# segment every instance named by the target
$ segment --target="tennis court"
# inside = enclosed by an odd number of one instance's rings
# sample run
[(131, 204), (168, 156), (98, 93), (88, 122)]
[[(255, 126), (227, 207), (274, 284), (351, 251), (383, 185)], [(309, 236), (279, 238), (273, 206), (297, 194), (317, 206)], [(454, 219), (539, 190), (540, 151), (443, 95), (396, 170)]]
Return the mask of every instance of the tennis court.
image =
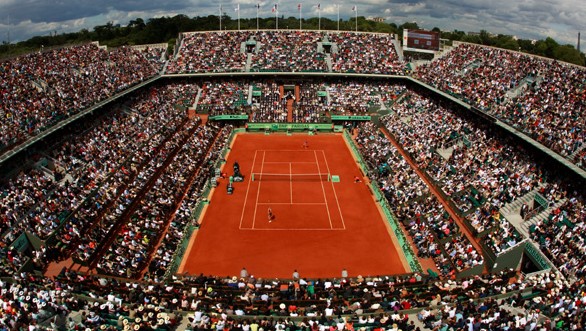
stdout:
[[(235, 138), (222, 171), (232, 176), (234, 162), (238, 162), (245, 181), (234, 183), (234, 194), (227, 194), (228, 179), (222, 180), (212, 194), (210, 202), (203, 215), (201, 228), (194, 234), (180, 267), (179, 273), (228, 276), (237, 275), (244, 266), (254, 277), (279, 278), (290, 278), (294, 269), (298, 270), (302, 277), (339, 277), (341, 270), (345, 268), (351, 276), (402, 274), (409, 269), (394, 237), (379, 210), (367, 184), (354, 182), (354, 177), (361, 173), (341, 134), (320, 134), (315, 136), (301, 135), (239, 133)], [(273, 211), (274, 219), (269, 223), (268, 208)], [(338, 176), (340, 181), (332, 181), (332, 176)]]
[[(302, 150), (256, 150), (253, 160), (251, 176), (249, 178), (239, 229), (254, 230), (328, 230), (345, 229), (341, 210), (335, 189), (335, 184), (332, 180), (324, 150), (316, 150), (304, 149)], [(273, 215), (271, 222), (267, 219), (269, 207)], [(286, 221), (280, 221), (280, 215), (285, 216)], [(313, 218), (314, 222), (307, 222), (308, 218)]]

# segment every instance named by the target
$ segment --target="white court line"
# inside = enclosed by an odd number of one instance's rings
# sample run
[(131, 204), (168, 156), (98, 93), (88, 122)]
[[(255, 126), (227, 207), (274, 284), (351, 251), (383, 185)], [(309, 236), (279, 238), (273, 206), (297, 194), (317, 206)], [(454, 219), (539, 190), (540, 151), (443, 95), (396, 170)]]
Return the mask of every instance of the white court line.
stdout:
[[(333, 181), (331, 181), (331, 183), (335, 198), (336, 202), (343, 225), (343, 229), (346, 229), (344, 220), (341, 209), (340, 204), (338, 199)], [(323, 150), (321, 150), (322, 153), (326, 164), (327, 171), (331, 176), (331, 174), (326, 156)]]
[[(244, 203), (242, 211), (241, 218), (239, 226), (240, 230), (242, 228), (242, 224), (245, 210), (246, 208), (246, 204), (249, 191), (252, 180), (251, 176), (248, 176), (248, 183), (247, 190), (245, 196)], [(255, 151), (255, 154), (253, 159), (252, 168), (250, 169), (254, 170), (255, 160), (256, 162), (257, 151)]]
[(322, 150), (259, 150), (257, 151), (268, 152), (309, 152), (320, 151), (324, 151)]
[(293, 204), (293, 189), (292, 172), (292, 166), (290, 161), (289, 163), (290, 185), (290, 203)]
[[(252, 225), (253, 230), (254, 229), (255, 223), (259, 197), (261, 188), (261, 181), (259, 181), (257, 190), (257, 194), (255, 203), (255, 207)], [(264, 161), (266, 154), (266, 152), (263, 152), (263, 157), (261, 165), (261, 169), (260, 173), (262, 173), (264, 166)]]
[(258, 205), (324, 205), (328, 204), (324, 202), (323, 203), (317, 202), (313, 203), (313, 202), (302, 203), (296, 202), (298, 203), (282, 202), (269, 202), (263, 203), (265, 202), (259, 202)]
[(297, 161), (289, 162), (271, 161), (268, 161), (264, 163), (267, 164), (283, 164), (292, 163), (296, 164), (303, 163), (309, 164), (313, 164), (316, 162), (306, 162), (302, 161), (298, 162)]
[[(324, 200), (326, 204), (326, 208), (330, 225), (330, 228), (333, 229), (333, 227), (330, 213), (329, 208), (327, 201), (327, 198), (323, 181), (320, 180), (320, 183), (322, 187), (323, 197), (324, 195)], [(314, 155), (315, 157), (318, 170), (318, 173), (322, 173), (320, 171), (319, 162), (317, 156), (317, 154), (314, 150)]]
[(296, 228), (292, 229), (282, 228), (243, 228), (239, 230), (246, 231), (342, 231), (346, 229), (338, 228)]

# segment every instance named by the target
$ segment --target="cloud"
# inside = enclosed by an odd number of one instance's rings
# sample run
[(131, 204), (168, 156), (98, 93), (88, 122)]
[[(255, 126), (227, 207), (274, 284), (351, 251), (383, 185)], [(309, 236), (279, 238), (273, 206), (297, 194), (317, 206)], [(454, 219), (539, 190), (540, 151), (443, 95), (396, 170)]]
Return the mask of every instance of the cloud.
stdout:
[(200, 0), (175, 0), (155, 1), (133, 0), (0, 0), (0, 41), (10, 31), (13, 40), (22, 40), (38, 34), (45, 34), (50, 31), (69, 32), (104, 24), (110, 21), (124, 25), (130, 20), (140, 17), (145, 19), (167, 15), (184, 14), (191, 17), (198, 16), (217, 15), (220, 3), (227, 15), (235, 16), (233, 9), (240, 3), (240, 14), (242, 18), (256, 16), (256, 4), (261, 3), (260, 17), (269, 17), (273, 15), (271, 9), (275, 2), (279, 4), (279, 14), (286, 17), (298, 15), (297, 4), (302, 2), (302, 16), (306, 18), (318, 16), (316, 4), (321, 3), (321, 17), (335, 19), (338, 13), (338, 4), (341, 19), (353, 16), (352, 6), (357, 6), (359, 16), (382, 16), (390, 22), (398, 24), (416, 21), (421, 27), (429, 29), (436, 27), (446, 30), (478, 31), (482, 29), (490, 32), (508, 34), (530, 39), (543, 39), (549, 35), (562, 43), (575, 43), (577, 31), (586, 31), (586, 1), (566, 0), (551, 0), (547, 2), (535, 0), (496, 0), (492, 1), (482, 0), (372, 0), (321, 2), (317, 0), (311, 3), (300, 1), (260, 1), (252, 0), (211, 2)]

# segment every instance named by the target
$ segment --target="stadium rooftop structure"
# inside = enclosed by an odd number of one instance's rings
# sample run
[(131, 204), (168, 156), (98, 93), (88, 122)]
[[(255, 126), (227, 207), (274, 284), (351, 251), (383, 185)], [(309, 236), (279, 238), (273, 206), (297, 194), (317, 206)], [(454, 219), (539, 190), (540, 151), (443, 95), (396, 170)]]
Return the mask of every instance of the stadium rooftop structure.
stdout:
[[(399, 59), (400, 47), (393, 36), (350, 32), (259, 31), (187, 33), (180, 36), (177, 50), (172, 59), (163, 64), (156, 57), (152, 62), (158, 64), (120, 86), (104, 85), (116, 91), (106, 97), (90, 98), (90, 103), (43, 130), (28, 132), (25, 141), (3, 155), (3, 162), (42, 139), (48, 138), (60, 129), (132, 92), (142, 93), (128, 111), (128, 119), (116, 119), (105, 123), (114, 127), (141, 125), (136, 139), (126, 139), (124, 148), (136, 152), (136, 159), (116, 161), (124, 171), (105, 178), (109, 190), (97, 194), (106, 197), (116, 194), (112, 204), (100, 204), (100, 225), (107, 226), (108, 232), (89, 224), (93, 201), (84, 201), (61, 226), (56, 220), (33, 226), (43, 235), (54, 226), (61, 232), (44, 237), (26, 231), (6, 244), (5, 259), (12, 261), (31, 247), (40, 252), (45, 245), (55, 246), (73, 255), (80, 265), (84, 263), (108, 276), (83, 274), (66, 269), (55, 281), (26, 273), (34, 268), (32, 259), (25, 261), (19, 270), (3, 269), (4, 276), (15, 276), (1, 281), (4, 292), (12, 293), (11, 301), (24, 303), (11, 309), (18, 312), (33, 307), (48, 317), (58, 316), (59, 304), (91, 311), (84, 327), (119, 329), (169, 329), (179, 326), (182, 316), (191, 310), (216, 319), (223, 314), (290, 317), (292, 312), (304, 311), (295, 322), (303, 323), (302, 318), (333, 309), (327, 302), (334, 302), (336, 315), (342, 315), (356, 326), (374, 328), (382, 324), (354, 319), (353, 313), (370, 314), (400, 310), (409, 314), (416, 305), (426, 323), (425, 308), (446, 303), (453, 308), (462, 305), (465, 312), (471, 314), (481, 309), (493, 312), (499, 310), (491, 299), (502, 299), (515, 307), (526, 306), (568, 323), (583, 322), (583, 317), (572, 313), (576, 308), (562, 297), (583, 299), (584, 284), (572, 283), (568, 271), (560, 272), (531, 244), (527, 246), (532, 259), (542, 259), (541, 271), (521, 280), (516, 272), (493, 263), (494, 273), (439, 281), (420, 272), (384, 277), (358, 277), (301, 284), (292, 281), (262, 280), (246, 275), (239, 277), (198, 276), (184, 277), (174, 274), (172, 265), (182, 253), (184, 239), (193, 229), (190, 223), (190, 208), (181, 209), (176, 224), (166, 224), (174, 234), (184, 234), (183, 238), (165, 245), (179, 247), (173, 256), (160, 255), (153, 243), (161, 239), (151, 232), (138, 245), (142, 250), (118, 246), (122, 216), (136, 220), (137, 227), (145, 215), (141, 214), (142, 207), (163, 213), (165, 209), (151, 201), (163, 201), (171, 195), (161, 183), (174, 180), (169, 159), (192, 160), (199, 166), (220, 161), (233, 133), (229, 127), (214, 126), (204, 129), (195, 122), (181, 121), (183, 113), (164, 100), (171, 97), (181, 101), (184, 93), (202, 92), (191, 85), (180, 91), (165, 88), (149, 90), (156, 81), (175, 82), (180, 77), (196, 77), (208, 79), (248, 79), (279, 78), (392, 80), (420, 87), (453, 102), (477, 117), (519, 138), (584, 179), (585, 171), (528, 136), (523, 128), (517, 129), (503, 121), (503, 107), (491, 109), (486, 102), (502, 101), (512, 84), (486, 100), (468, 99), (479, 91), (454, 91), (456, 84), (440, 85), (433, 77), (425, 83), (407, 75), (406, 65)], [(43, 99), (71, 94), (77, 90), (64, 88), (45, 71), (45, 79), (31, 82), (24, 73), (17, 83), (33, 87), (30, 93)], [(187, 168), (183, 197), (187, 203), (201, 207), (201, 200), (195, 201), (204, 190), (206, 180), (198, 181), (200, 168)], [(484, 69), (482, 60), (461, 65), (454, 80), (462, 78), (466, 85), (469, 72), (479, 69), (494, 73), (492, 63)], [(169, 262), (168, 268), (144, 281), (144, 272), (132, 272), (146, 266), (145, 258), (155, 262)], [(140, 262), (125, 269), (118, 258), (127, 253), (137, 253)], [(224, 151), (212, 156), (191, 154), (181, 147), (199, 145), (207, 151)], [(273, 304), (243, 299), (251, 290), (259, 296), (273, 296)], [(145, 188), (134, 192), (119, 184), (132, 177)], [(80, 66), (64, 75), (66, 80), (87, 78)], [(336, 301), (339, 296), (364, 303), (349, 309)], [(105, 153), (114, 149), (107, 139), (95, 139), (99, 150)], [(556, 226), (565, 229), (581, 226), (563, 218)], [(72, 236), (84, 249), (69, 251)], [(501, 309), (500, 316), (508, 322), (514, 321), (514, 316)], [(311, 300), (295, 300), (300, 291), (309, 295)], [(530, 86), (531, 82), (521, 76), (519, 86)], [(226, 43), (241, 53), (224, 52)], [(87, 187), (91, 191), (91, 179), (80, 175)], [(583, 75), (582, 69), (571, 68), (571, 75)], [(116, 203), (128, 206), (127, 211), (118, 211)], [(373, 186), (373, 191), (383, 201), (383, 194)], [(54, 201), (46, 201), (53, 211), (57, 209)], [(394, 321), (406, 327), (406, 320), (399, 318)], [(106, 61), (105, 67), (116, 67), (115, 62)], [(196, 314), (189, 323), (202, 322)], [(170, 167), (156, 172), (160, 163)], [(128, 58), (142, 62), (135, 53)], [(540, 81), (556, 85), (544, 76)], [(536, 321), (542, 322), (545, 318), (537, 313)], [(388, 288), (389, 293), (381, 294), (379, 288)], [(202, 41), (209, 48), (197, 49)], [(19, 107), (22, 100), (9, 100)], [(472, 81), (481, 87), (487, 81)], [(375, 135), (364, 126), (369, 138)], [(16, 65), (12, 62), (1, 64), (6, 67)], [(57, 61), (67, 54), (57, 53)], [(264, 82), (255, 87), (262, 91)], [(89, 231), (80, 233), (78, 226)], [(51, 88), (50, 81), (60, 88)], [(38, 212), (32, 208), (26, 212)]]

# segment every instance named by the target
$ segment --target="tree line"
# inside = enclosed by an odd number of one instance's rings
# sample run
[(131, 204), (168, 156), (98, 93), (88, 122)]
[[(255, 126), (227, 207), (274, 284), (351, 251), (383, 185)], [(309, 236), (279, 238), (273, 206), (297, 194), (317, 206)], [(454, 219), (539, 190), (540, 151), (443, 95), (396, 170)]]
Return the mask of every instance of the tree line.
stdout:
[[(10, 44), (4, 41), (0, 48), (0, 57), (4, 58), (55, 47), (85, 43), (91, 41), (99, 41), (101, 45), (107, 45), (111, 47), (117, 47), (125, 45), (137, 45), (155, 43), (168, 43), (171, 52), (179, 32), (198, 31), (210, 31), (219, 29), (219, 15), (199, 16), (191, 18), (185, 15), (177, 15), (172, 17), (151, 18), (147, 20), (140, 18), (132, 20), (125, 26), (108, 22), (107, 24), (95, 26), (93, 30), (83, 29), (77, 32), (57, 34), (53, 33), (43, 36), (36, 36), (24, 41)], [(450, 32), (441, 30), (436, 27), (431, 30), (440, 32), (441, 38), (449, 41), (461, 41), (514, 50), (546, 57), (583, 66), (586, 62), (585, 54), (581, 53), (572, 45), (562, 45), (549, 37), (544, 40), (534, 41), (514, 38), (513, 36), (500, 34), (494, 35), (484, 30), (476, 34), (471, 34), (456, 30)], [(347, 20), (342, 19), (338, 21), (325, 18), (321, 18), (321, 22), (316, 18), (301, 19), (302, 29), (315, 30), (334, 30), (353, 31), (357, 27), (360, 32), (370, 32), (393, 33), (402, 37), (402, 29), (421, 29), (416, 23), (406, 23), (399, 25), (393, 23), (377, 22), (367, 19), (363, 16), (358, 16), (358, 23), (354, 17)], [(292, 16), (287, 18), (282, 16), (278, 21), (279, 29), (299, 29), (299, 19)], [(240, 18), (240, 30), (255, 30), (257, 26), (257, 18)], [(238, 26), (237, 20), (225, 14), (222, 18), (222, 29), (229, 30), (237, 30)], [(275, 29), (277, 23), (274, 17), (258, 19), (258, 28), (263, 29)]]

